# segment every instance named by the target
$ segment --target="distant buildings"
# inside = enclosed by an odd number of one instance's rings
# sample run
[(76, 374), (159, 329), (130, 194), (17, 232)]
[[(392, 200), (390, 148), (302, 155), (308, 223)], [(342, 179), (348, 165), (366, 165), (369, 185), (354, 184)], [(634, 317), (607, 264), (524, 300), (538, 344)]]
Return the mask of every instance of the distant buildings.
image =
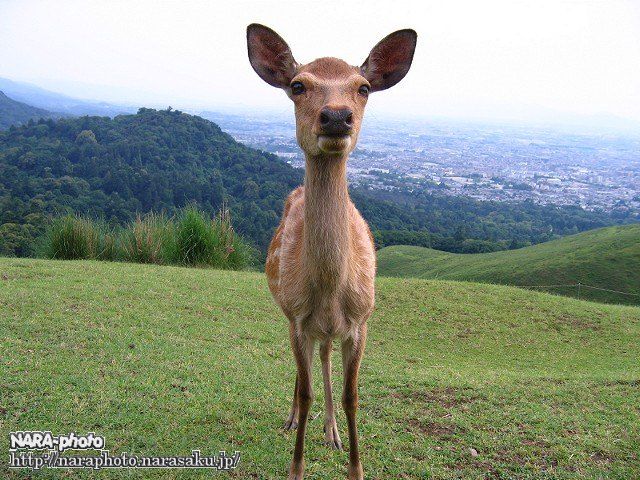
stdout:
[[(640, 138), (568, 134), (523, 127), (415, 123), (406, 122), (396, 125), (384, 122), (383, 128), (370, 125), (361, 133), (358, 148), (353, 153), (348, 165), (351, 182), (385, 190), (425, 190), (447, 195), (464, 195), (481, 200), (516, 201), (530, 200), (542, 204), (579, 205), (586, 209), (622, 210), (634, 212), (640, 216)], [(276, 154), (295, 166), (304, 167), (304, 158), (296, 144), (294, 126), (289, 122), (271, 122), (231, 119), (226, 123), (217, 117), (218, 122), (239, 141)]]

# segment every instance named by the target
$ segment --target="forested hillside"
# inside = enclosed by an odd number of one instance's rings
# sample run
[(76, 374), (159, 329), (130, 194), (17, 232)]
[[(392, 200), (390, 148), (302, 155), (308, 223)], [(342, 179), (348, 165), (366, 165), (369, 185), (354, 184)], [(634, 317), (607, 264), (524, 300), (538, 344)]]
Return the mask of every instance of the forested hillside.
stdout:
[(47, 118), (55, 116), (54, 114), (46, 110), (34, 107), (14, 100), (5, 95), (4, 92), (0, 91), (0, 131), (8, 128), (12, 125), (22, 125), (28, 123), (29, 120), (37, 120), (40, 118)]
[[(137, 114), (109, 117), (88, 117), (41, 120), (0, 133), (0, 255), (29, 255), (35, 239), (43, 230), (48, 219), (61, 213), (78, 212), (104, 218), (107, 222), (120, 223), (133, 219), (137, 213), (152, 210), (171, 214), (178, 208), (192, 202), (213, 216), (226, 201), (236, 230), (254, 242), (263, 252), (279, 219), (286, 194), (302, 182), (303, 172), (290, 166), (274, 155), (247, 147), (235, 141), (212, 122), (171, 109), (160, 111), (142, 108)], [(545, 241), (556, 236), (620, 222), (604, 213), (585, 212), (579, 208), (481, 202), (463, 198), (440, 197), (429, 195), (411, 196), (360, 190), (352, 192), (355, 203), (369, 222), (380, 246), (404, 243), (465, 252), (496, 250)]]
[(626, 214), (621, 215), (587, 211), (578, 206), (539, 205), (530, 201), (520, 202), (480, 201), (463, 196), (445, 196), (423, 192), (373, 190), (364, 192), (354, 192), (354, 200), (374, 228), (373, 232), (378, 247), (394, 245), (415, 245), (457, 253), (482, 253), (517, 248), (548, 241), (558, 237), (618, 223), (632, 222), (636, 220)]
[[(152, 210), (170, 212), (193, 201), (214, 215), (226, 200), (232, 212), (235, 227), (259, 245), (264, 245), (277, 220), (285, 194), (301, 182), (302, 172), (293, 169), (273, 155), (262, 153), (237, 143), (211, 122), (176, 111), (160, 111), (142, 109), (135, 115), (124, 115), (111, 119), (107, 117), (86, 117), (40, 122), (36, 125), (11, 130), (0, 135), (0, 222), (5, 242), (12, 231), (25, 238), (33, 237), (46, 217), (63, 212), (84, 212), (116, 222), (131, 220), (137, 213)], [(30, 245), (26, 242), (16, 248), (16, 254), (26, 254)]]

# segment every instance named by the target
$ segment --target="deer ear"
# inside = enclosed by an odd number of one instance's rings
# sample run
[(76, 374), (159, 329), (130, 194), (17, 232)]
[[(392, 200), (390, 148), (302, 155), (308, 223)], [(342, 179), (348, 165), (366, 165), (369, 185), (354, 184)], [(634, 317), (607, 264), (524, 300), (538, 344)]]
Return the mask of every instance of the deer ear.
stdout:
[(250, 62), (254, 70), (264, 81), (273, 86), (281, 88), (286, 88), (295, 74), (297, 64), (293, 57), (290, 49), (286, 42), (275, 32), (268, 27), (258, 24), (252, 24), (247, 27), (247, 36), (248, 54)]
[(378, 91), (387, 89), (393, 86), (403, 79), (409, 70), (412, 62), (417, 40), (417, 33), (409, 28), (392, 33), (380, 41), (371, 51), (368, 57), (361, 67), (362, 74), (371, 85), (371, 91)]

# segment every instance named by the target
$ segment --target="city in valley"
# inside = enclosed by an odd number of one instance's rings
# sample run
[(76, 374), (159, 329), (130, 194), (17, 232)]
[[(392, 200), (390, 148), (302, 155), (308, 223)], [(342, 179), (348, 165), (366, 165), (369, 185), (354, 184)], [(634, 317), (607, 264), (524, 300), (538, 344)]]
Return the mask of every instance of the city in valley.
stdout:
[[(587, 210), (619, 211), (634, 216), (640, 215), (640, 134), (602, 133), (587, 133), (590, 129), (557, 130), (532, 126), (520, 126), (434, 120), (384, 120), (374, 118), (366, 120), (358, 144), (349, 161), (350, 182), (376, 189), (411, 191), (422, 190), (444, 195), (463, 195), (481, 200), (518, 201), (530, 200), (539, 204), (578, 205)], [(292, 119), (284, 115), (232, 115), (207, 112), (199, 112), (203, 116), (216, 122), (237, 140), (249, 145), (278, 155), (296, 167), (304, 167), (304, 159), (295, 140), (295, 127)]]

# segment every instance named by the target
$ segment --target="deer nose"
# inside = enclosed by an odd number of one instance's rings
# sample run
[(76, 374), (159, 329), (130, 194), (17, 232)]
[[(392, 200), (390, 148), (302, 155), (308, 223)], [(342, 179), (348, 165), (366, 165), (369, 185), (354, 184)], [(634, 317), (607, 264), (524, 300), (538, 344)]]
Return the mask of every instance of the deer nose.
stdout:
[(326, 107), (320, 111), (320, 124), (324, 135), (346, 135), (350, 133), (353, 125), (353, 112), (349, 109), (334, 109)]

